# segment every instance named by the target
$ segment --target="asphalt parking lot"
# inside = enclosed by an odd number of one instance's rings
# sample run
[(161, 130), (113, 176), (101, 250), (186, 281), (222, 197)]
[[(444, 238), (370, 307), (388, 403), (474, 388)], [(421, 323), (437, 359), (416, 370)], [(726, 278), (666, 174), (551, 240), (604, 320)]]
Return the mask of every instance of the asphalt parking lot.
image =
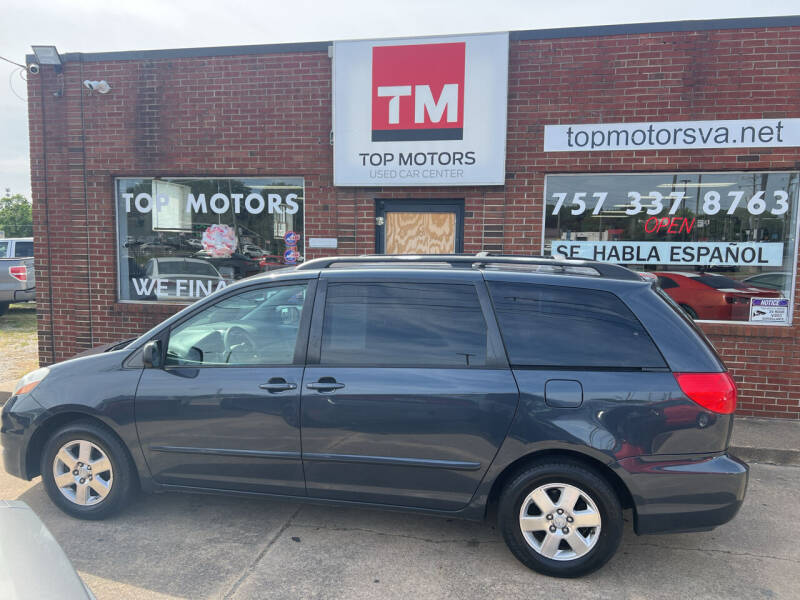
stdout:
[(466, 599), (555, 597), (594, 598), (800, 598), (800, 521), (797, 508), (800, 495), (800, 467), (753, 464), (747, 501), (735, 521), (713, 532), (637, 538), (628, 519), (624, 540), (616, 557), (600, 572), (579, 580), (556, 580), (531, 572), (515, 560), (492, 525), (398, 513), (314, 506), (281, 501), (181, 494), (143, 496), (121, 515), (105, 522), (77, 521), (60, 513), (49, 501), (39, 479), (27, 483), (0, 472), (0, 498), (24, 500), (39, 514), (99, 599), (228, 598), (240, 599), (265, 598), (451, 598)]

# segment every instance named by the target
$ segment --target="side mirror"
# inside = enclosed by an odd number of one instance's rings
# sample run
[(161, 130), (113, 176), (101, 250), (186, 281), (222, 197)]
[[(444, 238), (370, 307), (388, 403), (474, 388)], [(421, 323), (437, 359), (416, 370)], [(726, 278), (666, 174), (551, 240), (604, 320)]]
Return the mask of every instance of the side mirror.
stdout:
[(161, 360), (160, 341), (154, 340), (145, 344), (143, 348), (142, 360), (145, 368), (155, 368), (161, 366)]

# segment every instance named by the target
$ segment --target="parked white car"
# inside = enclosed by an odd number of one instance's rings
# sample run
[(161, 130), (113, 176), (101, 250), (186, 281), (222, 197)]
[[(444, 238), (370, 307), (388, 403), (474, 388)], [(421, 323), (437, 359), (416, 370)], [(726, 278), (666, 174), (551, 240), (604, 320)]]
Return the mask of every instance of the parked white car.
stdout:
[[(37, 600), (47, 598), (57, 598), (61, 600), (95, 600), (95, 597), (77, 573), (57, 541), (36, 514), (25, 502), (17, 500), (0, 500), (0, 563), (0, 596), (5, 600)], [(44, 567), (47, 571), (45, 577), (41, 571)]]
[(260, 258), (268, 253), (265, 250), (256, 245), (252, 244), (243, 244), (241, 248), (241, 253), (251, 258)]
[(220, 283), (224, 283), (224, 279), (218, 270), (209, 262), (201, 259), (181, 257), (160, 257), (150, 259), (147, 263), (145, 269), (145, 277), (156, 282), (152, 289), (157, 300), (172, 301), (195, 301), (217, 290)]

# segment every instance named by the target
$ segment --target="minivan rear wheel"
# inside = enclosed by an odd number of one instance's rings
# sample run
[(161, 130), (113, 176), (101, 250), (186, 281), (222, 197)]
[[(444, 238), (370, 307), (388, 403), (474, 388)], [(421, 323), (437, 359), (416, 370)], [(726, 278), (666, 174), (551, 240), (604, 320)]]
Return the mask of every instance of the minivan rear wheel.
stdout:
[(582, 576), (598, 569), (615, 554), (622, 536), (622, 511), (619, 500), (610, 485), (600, 476), (593, 471), (572, 462), (545, 462), (530, 466), (515, 476), (503, 489), (498, 506), (498, 525), (510, 550), (526, 566), (545, 575), (568, 578)]
[(68, 424), (54, 432), (45, 445), (41, 460), (41, 473), (45, 489), (52, 501), (63, 511), (73, 517), (92, 520), (105, 518), (119, 511), (131, 497), (134, 489), (134, 469), (126, 449), (114, 435), (103, 427), (90, 422), (76, 422)]

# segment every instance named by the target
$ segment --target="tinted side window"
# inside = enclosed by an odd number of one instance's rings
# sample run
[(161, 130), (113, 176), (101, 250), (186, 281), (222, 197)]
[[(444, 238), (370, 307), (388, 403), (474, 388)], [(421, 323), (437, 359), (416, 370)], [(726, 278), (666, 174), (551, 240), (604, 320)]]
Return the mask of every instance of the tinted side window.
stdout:
[(16, 242), (14, 251), (15, 257), (30, 257), (34, 256), (33, 251), (33, 242)]
[(493, 282), (489, 286), (504, 340), (512, 365), (579, 367), (623, 367), (634, 368), (666, 366), (650, 337), (630, 310), (612, 293), (594, 290), (555, 286)]
[(9, 242), (4, 242), (0, 241), (0, 258), (7, 258), (8, 254)]
[(321, 363), (327, 365), (377, 366), (481, 367), (486, 365), (487, 329), (475, 288), (471, 285), (393, 283), (330, 283), (327, 290), (321, 345)]
[(300, 284), (262, 288), (238, 294), (216, 303), (202, 310), (171, 330), (167, 351), (166, 366), (222, 366), (287, 365), (292, 364), (305, 297), (306, 283)]
[(659, 285), (660, 285), (662, 289), (667, 289), (679, 287), (677, 283), (673, 282), (675, 281), (665, 276), (658, 276)]

